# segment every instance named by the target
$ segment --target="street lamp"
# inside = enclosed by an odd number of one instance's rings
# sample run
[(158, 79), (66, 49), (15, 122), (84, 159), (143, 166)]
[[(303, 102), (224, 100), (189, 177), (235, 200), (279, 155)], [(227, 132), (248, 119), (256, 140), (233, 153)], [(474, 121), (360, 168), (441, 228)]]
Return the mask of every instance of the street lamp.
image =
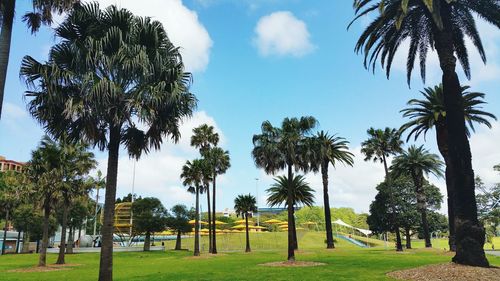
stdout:
[(258, 204), (259, 206), (258, 201), (259, 200), (258, 193), (258, 183), (259, 179), (257, 178), (255, 178), (256, 184), (256, 197), (257, 213), (257, 226), (260, 226), (260, 214), (258, 208)]

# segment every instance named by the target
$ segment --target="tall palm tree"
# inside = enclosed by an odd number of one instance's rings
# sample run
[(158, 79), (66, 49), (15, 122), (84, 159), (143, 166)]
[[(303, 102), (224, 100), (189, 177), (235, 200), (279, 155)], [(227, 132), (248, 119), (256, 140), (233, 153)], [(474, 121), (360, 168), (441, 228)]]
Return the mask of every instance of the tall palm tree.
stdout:
[[(271, 207), (283, 205), (288, 208), (288, 193), (291, 188), (292, 192), (292, 209), (295, 210), (295, 207), (299, 205), (312, 206), (315, 200), (314, 191), (305, 180), (304, 176), (300, 175), (294, 175), (291, 184), (286, 176), (279, 176), (275, 178), (275, 183), (271, 187), (266, 190), (269, 196), (267, 202)], [(289, 223), (289, 230), (292, 229), (294, 244), (294, 248), (298, 250), (298, 244), (296, 230), (295, 217), (293, 214), (291, 223)]]
[[(443, 86), (440, 84), (433, 87), (427, 87), (421, 92), (424, 97), (422, 100), (412, 99), (408, 102), (408, 107), (402, 110), (403, 116), (412, 119), (401, 127), (401, 131), (409, 130), (407, 141), (414, 135), (415, 140), (421, 135), (425, 137), (427, 132), (433, 128), (435, 129), (438, 148), (445, 161), (447, 167), (449, 162), (448, 147), (448, 131), (446, 125), (446, 113), (444, 103)], [(482, 93), (468, 91), (470, 87), (462, 85), (461, 90), (466, 123), (467, 136), (470, 136), (470, 132), (475, 130), (474, 123), (483, 124), (491, 128), (491, 124), (487, 118), (496, 119), (495, 115), (481, 110), (481, 105), (486, 104), (483, 100), (485, 95)], [(447, 194), (449, 226), (449, 246), (451, 251), (455, 251), (455, 213), (453, 205), (453, 190), (450, 184), (447, 183)], [(448, 169), (446, 169), (446, 181), (450, 180), (448, 173)]]
[[(193, 134), (191, 138), (191, 146), (198, 148), (202, 156), (206, 154), (213, 146), (217, 146), (219, 139), (219, 134), (214, 131), (214, 127), (207, 124), (203, 124), (193, 129)], [(207, 207), (208, 217), (209, 239), (209, 252), (214, 254), (213, 248), (213, 244), (215, 240), (213, 237), (215, 237), (215, 226), (213, 223), (212, 216), (210, 204), (210, 192), (209, 187), (207, 184), (204, 189), (207, 195)], [(213, 215), (215, 218), (215, 186), (213, 192)]]
[(183, 118), (191, 116), (197, 102), (195, 96), (188, 91), (192, 75), (185, 72), (179, 50), (170, 41), (161, 23), (147, 18), (137, 17), (125, 9), (119, 9), (113, 5), (101, 11), (97, 2), (76, 7), (61, 25), (55, 29), (60, 42), (52, 47), (48, 63), (43, 64), (28, 56), (23, 59), (21, 73), (31, 89), (28, 93), (30, 113), (43, 125), (47, 132), (57, 137), (66, 134), (69, 140), (83, 140), (108, 152), (108, 162), (100, 263), (99, 280), (112, 280), (113, 220), (120, 144), (125, 145), (130, 156), (138, 159), (144, 153), (159, 149), (166, 137), (177, 143), (180, 137), (179, 124)]
[[(16, 4), (16, 0), (2, 0), (0, 3), (0, 119), (1, 117), (3, 100), (9, 59), (13, 26)], [(31, 30), (32, 33), (36, 33), (42, 24), (51, 26), (52, 22), (53, 13), (60, 14), (71, 9), (75, 3), (79, 3), (79, 0), (59, 0), (55, 1), (51, 0), (32, 0), (33, 6), (33, 11), (26, 13), (23, 17), (23, 19)]]
[(421, 215), (422, 226), (424, 231), (425, 245), (428, 249), (432, 247), (427, 216), (427, 199), (424, 190), (424, 175), (433, 174), (436, 176), (442, 176), (442, 168), (443, 164), (437, 155), (431, 153), (422, 146), (418, 147), (413, 145), (408, 148), (408, 150), (395, 157), (392, 163), (391, 170), (396, 178), (403, 175), (408, 175), (412, 178), (415, 188), (415, 192), (417, 199), (417, 208)]
[(334, 168), (337, 162), (339, 162), (351, 166), (353, 165), (353, 154), (347, 150), (349, 142), (343, 138), (332, 135), (330, 135), (322, 130), (312, 138), (312, 149), (311, 166), (314, 171), (321, 171), (322, 177), (325, 220), (327, 248), (330, 249), (335, 247), (333, 239), (332, 226), (330, 210), (328, 187), (328, 170), (330, 163)]
[(253, 136), (254, 149), (252, 151), (252, 156), (257, 167), (263, 168), (267, 174), (274, 174), (284, 169), (287, 169), (288, 189), (287, 203), (288, 221), (288, 260), (291, 261), (295, 260), (294, 245), (293, 222), (294, 218), (292, 182), (293, 180), (293, 168), (297, 171), (301, 170), (305, 172), (309, 170), (309, 164), (306, 158), (307, 138), (318, 122), (315, 118), (311, 116), (296, 118), (285, 118), (281, 124), (281, 128), (275, 127), (268, 121), (263, 122), (261, 126), (261, 134), (257, 134)]
[(418, 53), (422, 78), (425, 80), (425, 72), (426, 60), (429, 49), (436, 50), (441, 67), (445, 109), (447, 115), (446, 122), (448, 130), (449, 164), (449, 183), (454, 191), (456, 246), (456, 254), (452, 260), (456, 263), (479, 266), (489, 266), (483, 247), (485, 239), (484, 230), (478, 221), (474, 185), (474, 173), (472, 168), (470, 147), (466, 131), (464, 108), (462, 104), (461, 86), (456, 71), (457, 58), (460, 63), (468, 79), (471, 75), (466, 40), (467, 36), (478, 51), (483, 61), (486, 62), (486, 56), (475, 21), (476, 16), (500, 28), (500, 3), (496, 0), (413, 0), (353, 0), (357, 15), (353, 21), (376, 10), (382, 11), (364, 31), (357, 42), (355, 50), (364, 53), (366, 67), (374, 67), (379, 59), (389, 76), (394, 57), (402, 42), (409, 41), (409, 50), (407, 60), (407, 76), (409, 82), (416, 58)]
[[(402, 152), (402, 148), (401, 147), (403, 143), (400, 138), (400, 131), (386, 127), (384, 130), (371, 128), (367, 130), (369, 137), (369, 139), (363, 142), (361, 151), (365, 156), (365, 161), (373, 160), (374, 161), (382, 162), (384, 166), (385, 176), (385, 181), (390, 181), (389, 171), (387, 161), (389, 156)], [(403, 251), (401, 237), (397, 220), (394, 219), (396, 239), (396, 243), (397, 251)], [(395, 202), (391, 198), (390, 202)], [(394, 205), (392, 210), (395, 210)]]
[(203, 153), (205, 158), (210, 166), (213, 192), (212, 195), (213, 202), (212, 207), (212, 244), (212, 253), (217, 255), (216, 238), (216, 217), (215, 213), (216, 207), (216, 182), (217, 176), (225, 173), (230, 167), (230, 159), (229, 152), (225, 151), (221, 148), (217, 147), (213, 147)]
[(182, 172), (180, 176), (183, 181), (183, 185), (188, 187), (188, 191), (195, 194), (196, 198), (195, 203), (195, 228), (194, 251), (194, 256), (200, 256), (199, 243), (199, 220), (200, 216), (199, 201), (199, 195), (203, 187), (204, 170), (208, 168), (205, 160), (201, 159), (196, 159), (192, 161), (187, 161), (185, 165), (182, 168)]
[(253, 213), (257, 212), (256, 199), (255, 197), (249, 194), (247, 195), (239, 195), (235, 198), (234, 202), (234, 206), (235, 212), (245, 218), (246, 234), (246, 247), (245, 252), (251, 252), (249, 233), (248, 217)]

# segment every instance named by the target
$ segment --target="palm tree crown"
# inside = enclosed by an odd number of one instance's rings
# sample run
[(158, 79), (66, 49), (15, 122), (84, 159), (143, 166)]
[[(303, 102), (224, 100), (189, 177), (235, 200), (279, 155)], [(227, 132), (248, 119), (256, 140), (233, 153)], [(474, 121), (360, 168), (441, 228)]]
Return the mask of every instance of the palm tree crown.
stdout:
[(387, 175), (388, 170), (387, 165), (387, 159), (390, 155), (394, 155), (402, 151), (401, 147), (403, 143), (400, 139), (400, 133), (398, 130), (389, 128), (388, 127), (383, 130), (371, 128), (367, 130), (368, 136), (369, 134), (369, 139), (363, 142), (361, 151), (365, 156), (365, 161), (371, 160), (380, 162), (384, 163), (384, 167)]
[(339, 162), (351, 166), (354, 164), (353, 155), (349, 150), (348, 146), (349, 142), (343, 138), (335, 135), (330, 135), (326, 132), (320, 131), (312, 138), (311, 143), (312, 152), (310, 157), (311, 161), (311, 169), (316, 171), (320, 168), (322, 164), (327, 163), (325, 164), (331, 163), (335, 167), (337, 162)]
[(199, 149), (202, 154), (208, 150), (212, 146), (217, 146), (219, 141), (219, 134), (213, 131), (215, 127), (204, 124), (200, 126), (193, 129), (193, 135), (191, 138), (191, 146)]
[(255, 197), (249, 194), (247, 195), (239, 195), (235, 198), (234, 203), (234, 208), (236, 213), (241, 215), (243, 217), (247, 217), (249, 213), (257, 212), (256, 199)]
[[(312, 206), (315, 200), (314, 191), (305, 180), (305, 177), (301, 175), (295, 175), (292, 180), (291, 188), (292, 192), (293, 206), (301, 204), (307, 206)], [(287, 195), (288, 197), (288, 181), (287, 177), (283, 176), (279, 176), (274, 179), (275, 183), (270, 186), (266, 191), (269, 195), (267, 202), (271, 207), (283, 205), (288, 207)]]
[[(442, 83), (433, 87), (427, 87), (421, 92), (425, 99), (421, 100), (413, 99), (408, 102), (409, 107), (402, 110), (403, 116), (412, 119), (401, 127), (401, 132), (411, 128), (407, 138), (408, 141), (413, 134), (416, 140), (421, 134), (426, 135), (427, 131), (435, 126), (445, 126), (446, 111), (444, 105), (444, 97)], [(496, 120), (496, 116), (490, 113), (481, 110), (480, 106), (487, 103), (483, 101), (485, 94), (477, 92), (469, 92), (469, 86), (462, 86), (461, 91), (463, 99), (463, 104), (466, 122), (467, 122), (466, 132), (469, 137), (471, 130), (475, 132), (474, 123), (483, 124), (491, 128), (491, 124), (487, 118), (491, 118)]]
[(416, 147), (418, 146), (413, 145), (408, 148), (408, 150), (404, 151), (393, 159), (391, 169), (395, 177), (410, 173), (418, 176), (432, 174), (438, 177), (443, 177), (443, 172), (442, 168), (444, 164), (439, 158), (439, 156), (431, 153), (426, 149), (422, 146)]

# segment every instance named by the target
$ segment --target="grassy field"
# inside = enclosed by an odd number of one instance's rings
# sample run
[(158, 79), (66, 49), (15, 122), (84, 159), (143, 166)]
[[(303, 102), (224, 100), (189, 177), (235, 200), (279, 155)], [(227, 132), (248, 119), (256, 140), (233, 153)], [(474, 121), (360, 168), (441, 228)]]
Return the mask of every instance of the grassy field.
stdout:
[[(323, 250), (323, 233), (308, 232), (300, 236), (299, 245), (302, 249), (296, 253), (298, 260), (324, 262), (326, 266), (299, 268), (266, 267), (259, 264), (285, 260), (286, 256), (284, 234), (253, 234), (251, 238), (255, 241), (254, 252), (246, 254), (241, 251), (222, 253), (216, 256), (204, 254), (198, 258), (193, 258), (190, 251), (175, 251), (143, 253), (116, 253), (114, 257), (114, 280), (391, 280), (385, 276), (386, 272), (428, 264), (448, 262), (451, 257), (448, 253), (437, 249), (428, 250), (420, 249), (398, 253), (378, 248), (362, 249), (343, 241), (338, 241), (336, 250)], [(98, 270), (99, 254), (76, 254), (67, 256), (67, 262), (77, 265), (66, 270), (47, 272), (8, 272), (14, 269), (32, 268), (37, 261), (38, 255), (9, 255), (0, 257), (0, 280), (96, 280)], [(236, 247), (240, 240), (237, 235), (227, 237), (228, 248)], [(274, 251), (257, 248), (259, 238), (262, 238), (262, 245), (276, 243)], [(489, 259), (492, 264), (500, 266), (500, 258), (490, 256)], [(49, 263), (54, 263), (57, 255), (48, 255)], [(184, 245), (187, 249), (192, 247), (189, 238)], [(219, 237), (221, 247), (224, 237)], [(169, 242), (166, 247), (172, 247)]]

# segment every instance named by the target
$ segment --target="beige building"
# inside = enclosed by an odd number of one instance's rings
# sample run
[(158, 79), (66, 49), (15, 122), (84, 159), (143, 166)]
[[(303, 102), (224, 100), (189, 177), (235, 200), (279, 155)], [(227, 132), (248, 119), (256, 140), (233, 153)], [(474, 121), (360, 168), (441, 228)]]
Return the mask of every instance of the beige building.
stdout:
[(22, 171), (22, 169), (25, 164), (26, 163), (18, 162), (13, 160), (9, 160), (2, 156), (0, 156), (0, 172), (11, 171)]

